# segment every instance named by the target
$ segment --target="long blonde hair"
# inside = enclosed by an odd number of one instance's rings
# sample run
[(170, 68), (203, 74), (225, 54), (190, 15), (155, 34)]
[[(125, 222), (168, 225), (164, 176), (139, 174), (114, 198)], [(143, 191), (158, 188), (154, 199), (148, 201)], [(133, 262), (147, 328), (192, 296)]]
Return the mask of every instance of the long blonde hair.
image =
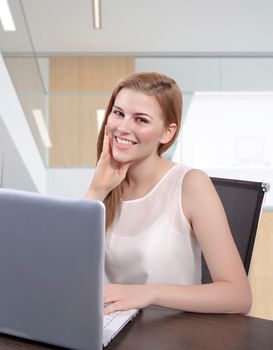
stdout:
[[(158, 102), (161, 108), (166, 128), (172, 123), (176, 123), (177, 129), (173, 138), (166, 144), (160, 144), (158, 151), (159, 155), (163, 154), (174, 142), (178, 134), (180, 128), (182, 111), (182, 96), (181, 91), (174, 80), (164, 75), (153, 72), (144, 72), (142, 73), (134, 73), (121, 79), (117, 84), (113, 91), (106, 109), (105, 115), (98, 138), (97, 147), (97, 161), (98, 161), (102, 152), (105, 126), (106, 126), (108, 118), (112, 110), (113, 105), (120, 90), (123, 88), (129, 89), (143, 93), (147, 95), (154, 96)], [(104, 201), (106, 208), (106, 228), (110, 227), (119, 211), (120, 207), (121, 188), (121, 184), (111, 191), (107, 196)]]

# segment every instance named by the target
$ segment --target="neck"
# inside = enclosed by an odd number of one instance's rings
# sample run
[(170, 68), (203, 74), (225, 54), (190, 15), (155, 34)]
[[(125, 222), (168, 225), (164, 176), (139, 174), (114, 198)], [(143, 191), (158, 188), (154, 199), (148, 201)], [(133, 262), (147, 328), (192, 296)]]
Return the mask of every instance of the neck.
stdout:
[(160, 156), (157, 155), (152, 158), (142, 160), (131, 165), (127, 173), (126, 180), (122, 189), (124, 199), (135, 199), (144, 196), (158, 181), (172, 165), (172, 162)]

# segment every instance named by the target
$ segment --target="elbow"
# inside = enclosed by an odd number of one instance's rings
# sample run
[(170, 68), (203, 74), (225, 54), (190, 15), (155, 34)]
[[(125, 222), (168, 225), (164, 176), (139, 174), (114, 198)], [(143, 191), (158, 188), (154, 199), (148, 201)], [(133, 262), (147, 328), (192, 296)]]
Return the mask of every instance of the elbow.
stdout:
[(249, 299), (243, 301), (236, 307), (234, 312), (231, 313), (243, 314), (241, 315), (246, 315), (250, 312), (252, 305), (252, 299), (253, 298)]
[(230, 312), (233, 313), (246, 315), (250, 312), (252, 305), (252, 295), (251, 290), (249, 286), (248, 286), (244, 288), (240, 288), (239, 292), (237, 295), (236, 300), (234, 305), (234, 309)]
[(241, 309), (239, 313), (242, 314), (246, 315), (247, 314), (250, 312), (252, 305), (252, 294), (250, 289), (248, 295), (246, 296), (245, 297), (241, 304)]

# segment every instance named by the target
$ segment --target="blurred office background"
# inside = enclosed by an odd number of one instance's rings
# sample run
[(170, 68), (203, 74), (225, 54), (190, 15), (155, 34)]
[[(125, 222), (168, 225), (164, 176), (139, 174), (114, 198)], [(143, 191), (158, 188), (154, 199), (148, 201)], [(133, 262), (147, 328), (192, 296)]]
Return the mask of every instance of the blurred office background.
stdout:
[[(113, 86), (118, 79), (131, 72), (146, 71), (158, 71), (174, 78), (183, 91), (184, 104), (182, 129), (176, 144), (165, 156), (204, 170), (211, 176), (235, 178), (273, 183), (273, 2), (269, 0), (191, 0), (158, 0), (154, 1), (110, 0), (0, 0), (0, 187), (12, 188), (66, 196), (82, 197), (90, 182), (96, 161), (96, 141), (102, 115)], [(254, 303), (252, 314), (273, 319), (273, 281), (267, 276), (272, 275), (273, 260), (268, 258), (273, 248), (273, 189), (266, 198), (255, 255), (259, 272), (252, 271), (250, 278), (254, 288), (254, 294), (267, 301)], [(94, 19), (95, 3), (100, 5), (99, 23)], [(271, 270), (263, 268), (270, 260)], [(10, 15), (5, 15), (5, 10), (10, 10)]]

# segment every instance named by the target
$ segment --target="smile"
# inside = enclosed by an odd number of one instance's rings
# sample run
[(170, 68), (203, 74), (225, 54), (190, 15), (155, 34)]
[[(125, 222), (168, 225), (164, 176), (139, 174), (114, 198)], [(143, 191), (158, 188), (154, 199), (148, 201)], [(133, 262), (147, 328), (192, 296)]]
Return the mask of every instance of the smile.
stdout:
[(118, 144), (123, 145), (134, 145), (138, 142), (136, 142), (126, 139), (122, 139), (118, 137), (115, 136), (115, 139)]

